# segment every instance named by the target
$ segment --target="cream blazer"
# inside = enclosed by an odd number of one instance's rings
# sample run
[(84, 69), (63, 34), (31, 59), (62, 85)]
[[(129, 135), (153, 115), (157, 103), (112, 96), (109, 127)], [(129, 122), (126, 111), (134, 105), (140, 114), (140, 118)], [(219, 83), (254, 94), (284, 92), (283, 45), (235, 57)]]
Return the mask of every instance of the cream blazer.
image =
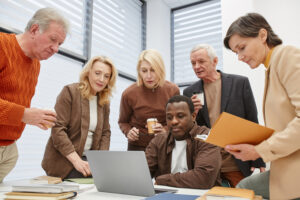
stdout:
[(272, 136), (255, 147), (257, 151), (261, 156), (265, 162), (271, 161), (270, 176), (270, 199), (276, 199), (280, 200), (289, 199), (300, 197), (300, 113), (300, 49), (290, 46), (286, 46), (278, 45), (274, 50), (271, 56), (269, 66), (266, 73), (263, 107), (263, 113), (266, 127), (274, 128), (275, 132)]

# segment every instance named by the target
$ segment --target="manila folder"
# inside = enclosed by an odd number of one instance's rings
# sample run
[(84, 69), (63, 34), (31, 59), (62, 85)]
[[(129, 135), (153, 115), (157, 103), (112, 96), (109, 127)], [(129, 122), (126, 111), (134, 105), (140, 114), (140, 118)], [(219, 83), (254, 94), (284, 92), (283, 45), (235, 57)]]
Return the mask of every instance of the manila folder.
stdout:
[(274, 130), (245, 119), (236, 116), (225, 112), (223, 112), (219, 117), (216, 122), (213, 126), (206, 140), (206, 142), (219, 146), (224, 148), (226, 145), (233, 144), (251, 144), (255, 145), (260, 143), (268, 138), (273, 134)]

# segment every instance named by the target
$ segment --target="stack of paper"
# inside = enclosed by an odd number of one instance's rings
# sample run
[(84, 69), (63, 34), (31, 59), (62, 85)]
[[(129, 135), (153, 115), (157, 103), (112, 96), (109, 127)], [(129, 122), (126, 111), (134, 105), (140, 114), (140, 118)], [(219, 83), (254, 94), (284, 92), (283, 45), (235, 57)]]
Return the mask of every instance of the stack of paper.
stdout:
[(22, 184), (12, 186), (12, 192), (6, 193), (6, 199), (37, 199), (44, 200), (42, 199), (48, 200), (65, 199), (71, 197), (76, 196), (77, 192), (79, 189), (79, 184), (65, 184), (61, 183), (59, 184), (28, 184), (20, 185)]
[(76, 192), (69, 192), (53, 194), (47, 193), (40, 193), (16, 192), (10, 192), (5, 194), (6, 196), (6, 200), (20, 199), (41, 200), (54, 200), (65, 199), (70, 198), (76, 196)]
[(216, 122), (213, 126), (206, 140), (204, 141), (224, 148), (226, 145), (233, 144), (251, 144), (255, 145), (260, 143), (268, 138), (273, 134), (274, 130), (260, 125), (256, 123), (250, 121), (225, 112), (223, 112), (219, 117)]
[(25, 185), (13, 185), (12, 187), (12, 191), (15, 192), (28, 192), (47, 193), (55, 193), (72, 192), (76, 192), (79, 190), (79, 186), (77, 183), (76, 185), (72, 184), (73, 185), (69, 184), (27, 184)]

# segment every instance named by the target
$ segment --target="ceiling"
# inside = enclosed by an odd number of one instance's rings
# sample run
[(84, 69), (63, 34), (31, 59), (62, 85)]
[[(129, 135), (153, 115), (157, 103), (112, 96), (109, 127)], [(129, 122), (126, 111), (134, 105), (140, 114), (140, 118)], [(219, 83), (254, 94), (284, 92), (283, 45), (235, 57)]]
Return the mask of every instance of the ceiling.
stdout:
[(186, 5), (197, 2), (200, 2), (204, 0), (163, 0), (166, 4), (168, 6), (171, 8), (175, 8)]

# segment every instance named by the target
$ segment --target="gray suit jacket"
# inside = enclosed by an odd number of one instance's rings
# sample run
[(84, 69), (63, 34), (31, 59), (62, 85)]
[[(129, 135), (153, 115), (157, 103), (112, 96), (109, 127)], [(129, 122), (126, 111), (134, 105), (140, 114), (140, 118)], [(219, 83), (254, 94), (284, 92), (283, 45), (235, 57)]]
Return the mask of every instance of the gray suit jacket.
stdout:
[[(222, 73), (221, 71), (217, 71), (221, 73), (221, 94), (221, 113), (225, 111), (232, 114), (248, 120), (258, 123), (256, 103), (255, 102), (249, 81), (247, 77), (237, 75)], [(260, 159), (253, 161), (249, 161), (243, 162), (239, 159), (235, 159), (237, 164), (241, 171), (246, 177), (252, 174), (250, 169), (253, 165), (253, 167), (265, 167), (265, 163)], [(196, 120), (199, 126), (204, 125), (211, 128), (207, 106), (207, 104), (205, 101), (203, 108), (199, 111), (197, 115)], [(200, 80), (183, 90), (183, 94), (188, 97), (191, 97), (194, 93), (204, 92), (203, 86), (203, 82), (204, 81)]]

